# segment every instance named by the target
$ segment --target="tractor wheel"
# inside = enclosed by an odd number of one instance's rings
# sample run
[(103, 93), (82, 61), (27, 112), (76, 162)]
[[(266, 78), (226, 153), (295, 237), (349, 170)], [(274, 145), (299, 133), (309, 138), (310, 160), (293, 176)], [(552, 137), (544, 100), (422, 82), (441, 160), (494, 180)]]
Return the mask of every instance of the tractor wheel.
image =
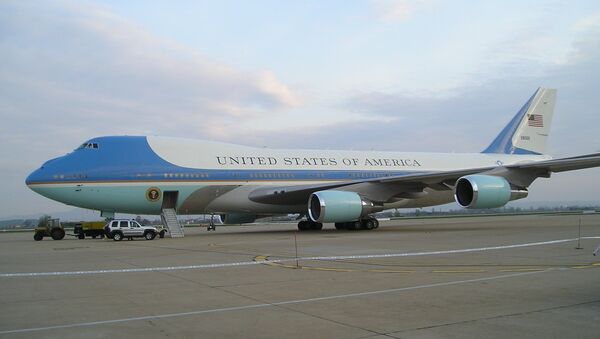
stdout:
[(51, 236), (53, 240), (61, 240), (63, 239), (65, 235), (65, 231), (63, 229), (59, 228), (56, 228), (51, 231)]
[(82, 232), (78, 234), (78, 239), (85, 239), (85, 234)]
[(43, 239), (43, 235), (39, 232), (35, 232), (37, 233), (34, 233), (34, 239), (35, 241), (39, 241)]

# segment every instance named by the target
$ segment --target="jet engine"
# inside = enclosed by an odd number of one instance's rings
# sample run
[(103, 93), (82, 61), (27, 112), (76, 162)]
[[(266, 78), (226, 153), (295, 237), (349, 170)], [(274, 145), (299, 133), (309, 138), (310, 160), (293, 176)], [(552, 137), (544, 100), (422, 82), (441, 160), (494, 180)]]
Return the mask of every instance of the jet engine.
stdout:
[(463, 207), (479, 209), (503, 207), (509, 201), (524, 198), (528, 195), (527, 189), (512, 189), (510, 184), (505, 178), (501, 177), (486, 175), (468, 175), (460, 178), (456, 181), (454, 196), (457, 203)]
[(311, 220), (318, 223), (331, 222), (345, 222), (358, 220), (363, 217), (371, 213), (382, 210), (382, 207), (377, 206), (370, 201), (361, 197), (360, 195), (354, 192), (328, 190), (312, 193), (308, 202), (308, 214)]
[(220, 218), (223, 224), (238, 224), (251, 223), (255, 221), (258, 217), (258, 216), (253, 214), (239, 213), (229, 213), (227, 214), (222, 214), (221, 213)]

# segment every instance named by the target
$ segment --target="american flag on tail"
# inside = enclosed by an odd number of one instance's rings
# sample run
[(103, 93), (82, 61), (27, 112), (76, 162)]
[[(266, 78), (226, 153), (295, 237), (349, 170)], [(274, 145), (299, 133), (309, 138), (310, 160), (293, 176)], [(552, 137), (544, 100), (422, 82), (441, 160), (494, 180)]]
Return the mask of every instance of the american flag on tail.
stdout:
[(539, 114), (530, 114), (528, 118), (528, 126), (535, 127), (543, 127), (543, 115)]

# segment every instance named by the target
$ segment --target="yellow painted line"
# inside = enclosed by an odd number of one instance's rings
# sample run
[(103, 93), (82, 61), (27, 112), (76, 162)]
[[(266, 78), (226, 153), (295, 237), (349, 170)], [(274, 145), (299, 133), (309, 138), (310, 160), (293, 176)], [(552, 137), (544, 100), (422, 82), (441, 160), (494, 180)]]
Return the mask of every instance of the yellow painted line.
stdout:
[(266, 261), (268, 257), (263, 255), (258, 255), (260, 256), (257, 256), (253, 259), (256, 261)]
[(487, 272), (486, 270), (434, 270), (433, 273), (482, 273)]
[(600, 266), (600, 262), (598, 263), (594, 263), (591, 265), (596, 266)]
[(357, 270), (342, 269), (336, 268), (332, 268), (316, 267), (302, 266), (302, 269), (314, 270), (325, 271), (344, 272), (354, 272)]
[(590, 265), (587, 265), (583, 266), (575, 266), (570, 268), (576, 269), (580, 269), (591, 268), (595, 266)]
[(416, 271), (404, 270), (380, 270), (375, 269), (371, 270), (367, 270), (367, 272), (382, 273), (413, 273)]
[(299, 268), (305, 268), (301, 266), (290, 265), (276, 264), (272, 264), (272, 266), (277, 266), (286, 268), (290, 268), (294, 269)]
[(501, 270), (498, 272), (530, 272), (543, 271), (546, 269), (532, 268), (523, 268), (519, 269), (509, 269)]

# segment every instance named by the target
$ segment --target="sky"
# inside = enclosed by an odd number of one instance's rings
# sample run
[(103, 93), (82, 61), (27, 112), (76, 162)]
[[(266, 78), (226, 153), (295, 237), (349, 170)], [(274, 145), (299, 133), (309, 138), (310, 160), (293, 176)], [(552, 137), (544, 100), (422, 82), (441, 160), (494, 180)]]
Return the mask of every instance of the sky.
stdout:
[[(464, 1), (457, 0), (287, 1), (24, 1), (1, 0), (0, 11), (0, 218), (71, 209), (31, 192), (24, 184), (25, 177), (47, 160), (65, 154), (92, 137), (104, 135), (147, 135), (180, 136), (274, 148), (308, 148), (401, 151), (478, 152), (484, 149), (538, 87), (558, 88), (558, 100), (547, 153), (555, 157), (600, 152), (600, 3), (596, 1)], [(553, 175), (552, 180), (540, 179), (530, 188), (530, 201), (600, 201), (600, 168)]]

